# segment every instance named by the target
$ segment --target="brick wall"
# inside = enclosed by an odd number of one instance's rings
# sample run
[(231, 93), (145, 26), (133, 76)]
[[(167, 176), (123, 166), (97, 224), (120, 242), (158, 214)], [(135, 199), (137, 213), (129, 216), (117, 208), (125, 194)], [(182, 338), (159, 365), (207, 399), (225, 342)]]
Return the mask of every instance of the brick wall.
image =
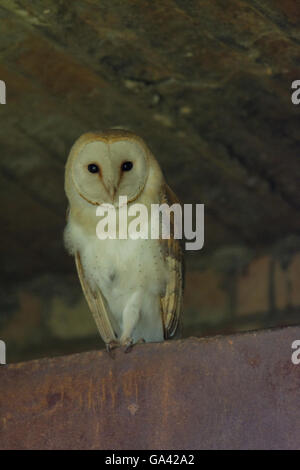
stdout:
[(293, 324), (299, 322), (300, 292), (300, 253), (295, 253), (291, 258), (287, 266), (283, 266), (279, 260), (270, 255), (266, 255), (254, 258), (249, 264), (244, 271), (230, 278), (212, 269), (202, 271), (194, 270), (187, 273), (187, 277), (185, 297), (185, 318), (186, 334), (197, 330), (197, 334), (217, 333), (225, 331), (237, 331), (251, 329), (257, 329), (281, 325)]
[[(211, 335), (299, 323), (300, 291), (300, 252), (296, 252), (289, 256), (287, 263), (276, 255), (264, 255), (251, 258), (248, 253), (236, 247), (223, 248), (210, 257), (207, 268), (188, 268), (186, 275), (186, 286), (184, 300), (184, 336), (196, 336)], [(8, 361), (18, 361), (39, 357), (102, 348), (103, 344), (98, 334), (93, 320), (81, 291), (79, 283), (75, 274), (57, 277), (48, 275), (20, 284), (16, 291), (8, 296), (6, 314), (2, 319), (0, 331), (1, 339), (6, 340)]]

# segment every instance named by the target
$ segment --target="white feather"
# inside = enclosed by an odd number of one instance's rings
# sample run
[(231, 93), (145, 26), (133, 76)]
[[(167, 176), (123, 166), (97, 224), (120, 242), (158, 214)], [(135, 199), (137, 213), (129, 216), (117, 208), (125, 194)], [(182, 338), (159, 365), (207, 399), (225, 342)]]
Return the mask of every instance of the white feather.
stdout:
[(96, 235), (88, 234), (83, 227), (70, 220), (65, 230), (65, 243), (68, 250), (72, 255), (79, 251), (82, 263), (86, 277), (91, 287), (98, 286), (106, 299), (113, 317), (112, 322), (118, 336), (126, 336), (126, 317), (124, 320), (124, 313), (127, 309), (127, 322), (129, 317), (128, 312), (128, 306), (133, 310), (138, 309), (138, 320), (131, 336), (135, 342), (142, 338), (146, 341), (163, 341), (163, 330), (159, 298), (164, 294), (168, 277), (167, 267), (162, 256), (158, 240), (128, 239), (124, 240), (114, 239), (99, 240)]

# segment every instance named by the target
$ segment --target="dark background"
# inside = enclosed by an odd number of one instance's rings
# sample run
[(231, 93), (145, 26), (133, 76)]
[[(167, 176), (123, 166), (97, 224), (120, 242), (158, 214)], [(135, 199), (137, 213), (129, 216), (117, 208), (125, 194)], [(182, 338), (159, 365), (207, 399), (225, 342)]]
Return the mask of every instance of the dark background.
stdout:
[(64, 166), (71, 144), (83, 132), (115, 126), (129, 128), (144, 138), (160, 162), (169, 183), (184, 203), (205, 203), (205, 248), (199, 252), (188, 253), (184, 325), (186, 335), (203, 335), (299, 323), (300, 289), (300, 168), (299, 139), (300, 107), (291, 103), (291, 83), (300, 77), (300, 8), (294, 0), (239, 0), (217, 1), (171, 0), (149, 1), (127, 0), (32, 1), (0, 0), (0, 79), (7, 83), (7, 104), (0, 106), (0, 149), (1, 233), (0, 338), (6, 342), (8, 362), (103, 347), (79, 286), (73, 261), (65, 252), (62, 239), (67, 204), (63, 188)]

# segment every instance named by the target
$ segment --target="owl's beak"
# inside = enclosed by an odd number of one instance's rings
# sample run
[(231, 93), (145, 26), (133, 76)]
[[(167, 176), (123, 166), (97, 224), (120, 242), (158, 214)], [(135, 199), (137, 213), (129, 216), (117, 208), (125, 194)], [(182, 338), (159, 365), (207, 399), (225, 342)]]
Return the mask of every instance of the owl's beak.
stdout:
[(105, 189), (107, 194), (112, 201), (113, 202), (117, 189), (117, 187), (113, 182), (108, 180), (106, 183), (104, 182), (102, 178), (101, 177), (102, 183)]
[(109, 189), (109, 194), (112, 199), (113, 201), (115, 196), (115, 195), (117, 191), (117, 187), (115, 185), (111, 185)]

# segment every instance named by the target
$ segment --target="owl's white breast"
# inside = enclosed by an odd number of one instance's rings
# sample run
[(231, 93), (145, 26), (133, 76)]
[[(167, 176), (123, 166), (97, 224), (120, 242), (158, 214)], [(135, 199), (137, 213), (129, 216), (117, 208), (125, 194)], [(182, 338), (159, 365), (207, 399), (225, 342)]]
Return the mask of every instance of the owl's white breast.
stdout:
[(133, 240), (129, 238), (125, 240), (113, 239), (99, 240), (96, 235), (89, 234), (76, 222), (69, 222), (65, 230), (65, 242), (68, 249), (72, 254), (79, 251), (85, 274), (91, 287), (96, 285), (100, 288), (108, 303), (114, 317), (121, 329), (122, 315), (125, 306), (134, 292), (143, 291), (143, 301), (142, 316), (147, 317), (160, 315), (155, 310), (159, 309), (159, 296), (163, 294), (165, 290), (168, 276), (167, 268), (160, 250), (159, 240), (144, 239)]

